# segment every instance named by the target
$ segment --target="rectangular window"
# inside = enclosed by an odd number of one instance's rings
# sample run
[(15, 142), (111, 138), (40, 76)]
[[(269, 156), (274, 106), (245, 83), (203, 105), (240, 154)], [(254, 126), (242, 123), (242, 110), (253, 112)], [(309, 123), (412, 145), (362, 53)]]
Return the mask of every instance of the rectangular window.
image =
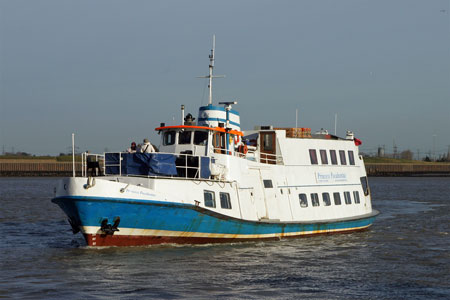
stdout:
[(164, 133), (164, 137), (163, 142), (164, 145), (173, 145), (175, 143), (175, 139), (176, 133), (175, 131), (168, 131)]
[(194, 144), (197, 145), (205, 145), (207, 144), (208, 136), (208, 132), (204, 131), (195, 131), (194, 134)]
[(215, 198), (215, 193), (212, 191), (204, 190), (204, 203), (206, 207), (210, 207), (214, 208), (216, 207)]
[(353, 194), (354, 198), (354, 202), (357, 204), (361, 203), (360, 202), (359, 192), (358, 191), (354, 191)]
[(311, 198), (312, 206), (320, 206), (318, 194), (316, 193), (311, 193)]
[(337, 160), (336, 151), (334, 150), (330, 150), (330, 156), (332, 165), (336, 165), (338, 164)]
[(178, 133), (180, 134), (179, 135), (178, 144), (190, 144), (191, 142), (191, 131), (182, 131)]
[(309, 150), (309, 151), (311, 163), (311, 164), (315, 165), (313, 164), (318, 164), (317, 155), (316, 150), (312, 149)]
[(321, 162), (323, 165), (327, 165), (328, 163), (327, 153), (326, 150), (320, 150)]
[(365, 194), (366, 196), (370, 194), (370, 190), (369, 188), (368, 181), (367, 177), (360, 177), (361, 184), (364, 192), (364, 196)]
[(341, 165), (345, 165), (347, 164), (346, 162), (346, 158), (345, 151), (341, 150), (339, 150), (340, 159)]
[(230, 196), (229, 193), (226, 193), (220, 192), (220, 198), (221, 208), (224, 209), (229, 209), (233, 208), (231, 206)]
[(272, 180), (263, 180), (264, 186), (266, 188), (273, 188)]
[(265, 133), (261, 136), (263, 136), (263, 150), (268, 151), (274, 151), (274, 140), (275, 134), (273, 133)]
[(333, 193), (334, 199), (334, 204), (337, 205), (341, 205), (341, 199), (340, 194), (339, 192), (335, 192)]
[(299, 194), (299, 200), (300, 206), (304, 208), (308, 207), (307, 196), (306, 194)]
[(350, 192), (346, 191), (348, 192), (344, 192), (344, 197), (346, 205), (347, 204), (351, 204), (351, 197)]
[(349, 164), (351, 165), (355, 165), (354, 155), (353, 151), (348, 151), (349, 160)]
[(331, 204), (330, 197), (329, 193), (322, 193), (322, 195), (323, 201), (325, 206), (330, 206)]

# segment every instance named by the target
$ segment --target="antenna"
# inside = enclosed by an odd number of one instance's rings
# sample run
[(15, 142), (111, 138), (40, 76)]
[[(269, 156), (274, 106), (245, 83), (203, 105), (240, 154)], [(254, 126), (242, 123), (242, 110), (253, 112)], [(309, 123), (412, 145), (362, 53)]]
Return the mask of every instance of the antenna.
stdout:
[(220, 75), (214, 76), (213, 73), (214, 63), (215, 57), (214, 59), (215, 45), (215, 35), (213, 35), (213, 43), (211, 51), (211, 53), (209, 56), (210, 61), (209, 68), (209, 75), (207, 76), (201, 76), (196, 78), (208, 78), (209, 80), (209, 86), (208, 84), (209, 92), (209, 105), (212, 105), (212, 79), (215, 78), (222, 78), (226, 77), (224, 75)]
[(337, 131), (337, 113), (335, 113), (335, 123), (334, 134), (336, 137)]

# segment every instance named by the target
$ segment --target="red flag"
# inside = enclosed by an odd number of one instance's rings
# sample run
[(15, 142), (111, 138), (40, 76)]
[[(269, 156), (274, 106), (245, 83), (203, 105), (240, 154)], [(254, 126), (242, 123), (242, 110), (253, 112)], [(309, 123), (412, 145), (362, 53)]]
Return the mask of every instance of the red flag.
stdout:
[(354, 142), (356, 146), (358, 146), (362, 145), (362, 141), (360, 139), (356, 138), (354, 138)]

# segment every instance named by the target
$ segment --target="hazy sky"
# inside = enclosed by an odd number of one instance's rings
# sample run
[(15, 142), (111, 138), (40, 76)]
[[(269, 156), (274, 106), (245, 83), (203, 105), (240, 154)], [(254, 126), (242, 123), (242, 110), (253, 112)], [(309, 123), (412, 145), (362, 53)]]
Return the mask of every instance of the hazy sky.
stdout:
[(299, 126), (318, 130), (323, 127), (334, 133), (334, 115), (338, 113), (338, 135), (344, 136), (347, 129), (352, 130), (363, 142), (362, 151), (376, 151), (377, 146), (386, 145), (386, 151), (391, 153), (394, 140), (400, 150), (411, 149), (414, 153), (431, 151), (446, 152), (450, 141), (450, 0), (380, 0), (210, 1), (40, 1), (0, 0), (0, 144), (7, 151), (22, 151), (34, 154), (56, 154), (69, 151), (72, 131), (76, 134), (76, 143), (81, 151), (125, 150), (131, 141), (141, 142), (145, 136), (158, 146), (159, 137), (154, 130), (161, 122), (180, 123), (180, 105), (185, 103), (187, 112), (197, 115), (198, 106), (207, 103), (206, 81), (195, 76), (207, 75), (212, 36), (216, 35), (216, 74), (225, 74), (227, 78), (214, 80), (214, 102), (237, 100), (243, 129), (253, 129), (253, 125), (295, 126), (295, 110), (299, 109)]

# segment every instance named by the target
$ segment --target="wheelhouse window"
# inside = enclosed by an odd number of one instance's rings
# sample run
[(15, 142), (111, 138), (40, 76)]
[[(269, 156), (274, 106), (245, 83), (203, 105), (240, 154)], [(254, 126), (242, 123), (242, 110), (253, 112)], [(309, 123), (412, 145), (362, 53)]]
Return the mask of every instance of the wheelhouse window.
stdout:
[(341, 200), (340, 193), (338, 192), (334, 192), (333, 194), (334, 200), (334, 204), (337, 205), (341, 205)]
[(231, 206), (230, 194), (228, 193), (226, 193), (220, 192), (220, 198), (221, 208), (224, 209), (229, 209), (233, 208)]
[(325, 206), (330, 206), (331, 204), (330, 196), (329, 193), (322, 193), (322, 198)]
[(359, 204), (360, 202), (359, 192), (358, 191), (354, 191), (353, 193), (354, 201), (356, 204)]
[(334, 150), (330, 150), (330, 156), (332, 165), (336, 165), (338, 164), (337, 159), (336, 151)]
[(346, 204), (351, 204), (351, 197), (350, 192), (346, 191), (348, 192), (344, 192), (344, 199)]
[(299, 194), (299, 199), (300, 207), (304, 208), (308, 207), (307, 196), (306, 194)]
[(310, 149), (309, 151), (311, 164), (318, 164), (317, 155), (316, 150), (314, 149)]
[(320, 150), (321, 163), (324, 165), (327, 165), (328, 163), (328, 159), (326, 150)]
[(339, 150), (340, 159), (341, 165), (345, 165), (347, 164), (346, 162), (346, 158), (345, 151), (341, 150)]
[(204, 190), (204, 204), (206, 207), (210, 207), (214, 208), (216, 207), (215, 198), (215, 193), (212, 191)]
[(197, 145), (205, 145), (207, 144), (208, 136), (208, 132), (204, 131), (195, 131), (194, 134), (194, 144)]
[(311, 193), (311, 198), (312, 206), (320, 206), (319, 199), (319, 197), (317, 193)]
[(179, 133), (178, 144), (189, 144), (191, 143), (191, 139), (192, 131), (182, 131), (180, 132)]
[(163, 144), (166, 145), (171, 145), (175, 144), (176, 131), (167, 131), (164, 133)]
[(349, 163), (351, 165), (355, 165), (354, 155), (353, 151), (348, 151)]

